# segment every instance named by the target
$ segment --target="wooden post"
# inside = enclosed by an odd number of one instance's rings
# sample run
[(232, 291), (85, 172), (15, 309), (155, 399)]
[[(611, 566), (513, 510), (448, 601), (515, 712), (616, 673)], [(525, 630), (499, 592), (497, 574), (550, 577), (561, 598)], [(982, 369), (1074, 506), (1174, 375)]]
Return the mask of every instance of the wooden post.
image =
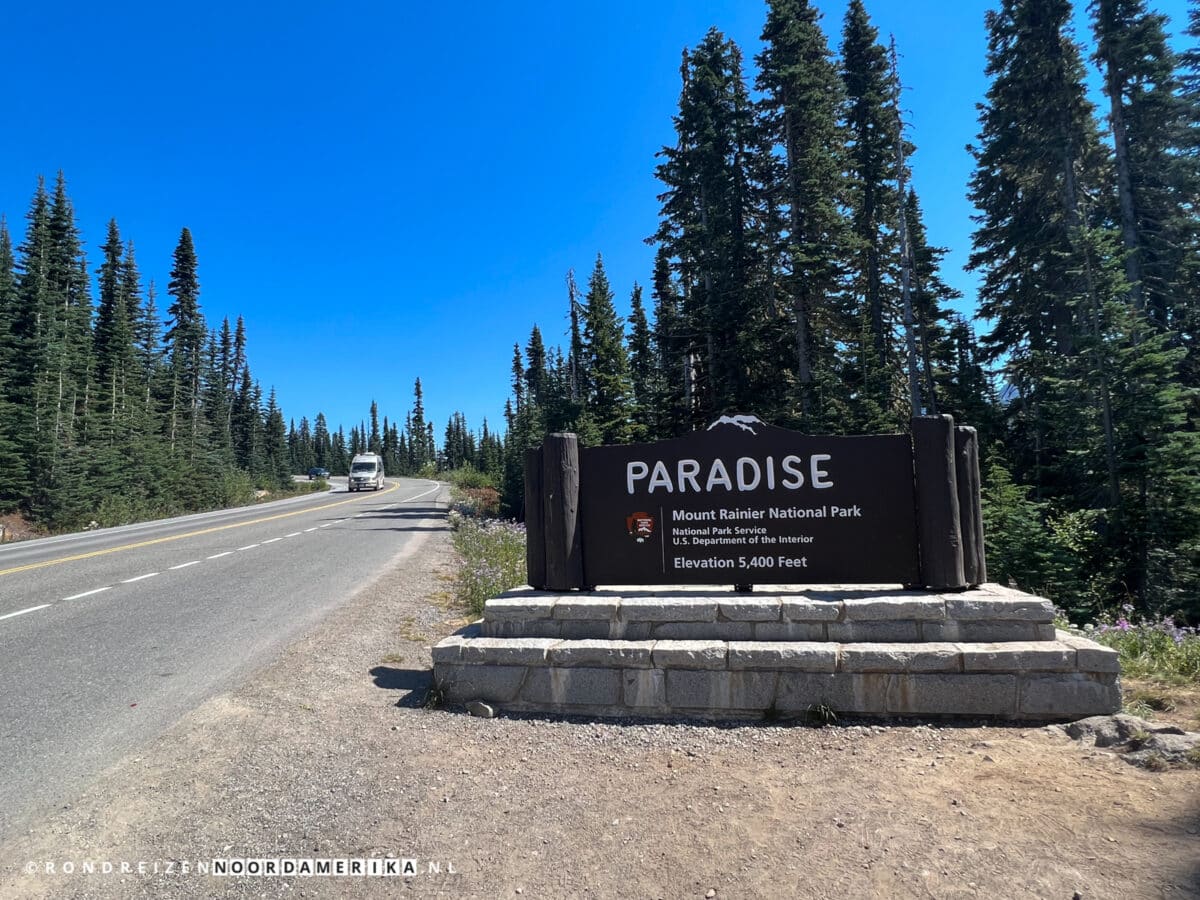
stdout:
[(955, 444), (953, 418), (947, 415), (913, 417), (912, 432), (916, 486), (920, 567), (920, 579), (925, 586), (934, 589), (961, 589), (967, 586), (964, 574), (957, 478), (955, 472)]
[(981, 486), (977, 431), (972, 427), (956, 427), (955, 434), (957, 490), (959, 500), (964, 574), (966, 582), (970, 585), (977, 585), (987, 581), (981, 500)]
[(543, 473), (543, 448), (525, 449), (524, 460), (524, 502), (526, 533), (526, 548), (527, 580), (530, 586), (539, 590), (546, 589), (546, 536), (544, 520), (542, 481)]
[(545, 544), (546, 589), (556, 591), (578, 589), (584, 587), (579, 512), (579, 485), (580, 471), (578, 442), (575, 433), (550, 434), (544, 441), (542, 453), (542, 478), (543, 524), (546, 539)]

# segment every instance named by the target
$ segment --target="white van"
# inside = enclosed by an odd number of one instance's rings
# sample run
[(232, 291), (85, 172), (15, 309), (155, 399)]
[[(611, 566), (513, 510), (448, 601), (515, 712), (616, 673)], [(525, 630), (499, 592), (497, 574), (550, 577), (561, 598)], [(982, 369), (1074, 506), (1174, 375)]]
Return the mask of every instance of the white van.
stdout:
[(348, 480), (348, 491), (356, 491), (371, 487), (375, 490), (383, 488), (385, 473), (382, 459), (378, 454), (368, 453), (355, 455), (351, 463)]

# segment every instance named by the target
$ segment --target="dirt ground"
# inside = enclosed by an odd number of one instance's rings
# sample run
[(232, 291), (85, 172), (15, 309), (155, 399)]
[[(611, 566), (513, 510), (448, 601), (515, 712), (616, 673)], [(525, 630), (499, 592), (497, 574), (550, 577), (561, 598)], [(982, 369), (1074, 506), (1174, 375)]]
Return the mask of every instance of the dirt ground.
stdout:
[[(454, 558), (446, 533), (434, 532), (422, 547), (237, 690), (205, 703), (138, 755), (125, 759), (68, 806), (53, 812), (0, 849), (0, 897), (348, 896), (745, 898), (822, 897), (1140, 898), (1200, 896), (1200, 770), (1149, 772), (1048, 728), (864, 723), (815, 728), (792, 724), (722, 725), (657, 722), (602, 722), (524, 717), (472, 718), (459, 711), (420, 708), (429, 680), (429, 646), (461, 623), (446, 603)], [(412, 877), (221, 877), (195, 873), (213, 858), (390, 857), (417, 860)]]
[(0, 543), (8, 543), (43, 536), (31, 523), (18, 513), (7, 513), (0, 516)]

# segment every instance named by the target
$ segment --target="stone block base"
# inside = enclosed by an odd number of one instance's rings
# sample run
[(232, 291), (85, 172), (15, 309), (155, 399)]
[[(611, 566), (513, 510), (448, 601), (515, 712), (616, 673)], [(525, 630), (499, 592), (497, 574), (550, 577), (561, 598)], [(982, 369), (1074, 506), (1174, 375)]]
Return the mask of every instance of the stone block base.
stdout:
[(1116, 712), (1120, 707), (1117, 653), (1088, 640), (1055, 630), (1051, 602), (1000, 585), (987, 585), (954, 594), (907, 590), (897, 586), (828, 586), (774, 586), (740, 594), (728, 588), (624, 589), (559, 594), (522, 588), (488, 601), (482, 622), (441, 642), (433, 651), (435, 683), (450, 702), (483, 700), (509, 710), (608, 716), (799, 717), (820, 710), (855, 716), (982, 717), (1002, 719), (1073, 719)]
[(1049, 641), (1055, 639), (1052, 604), (1047, 600), (989, 583), (968, 591), (945, 594), (905, 590), (899, 586), (876, 588), (820, 586), (758, 588), (750, 593), (738, 593), (729, 588), (698, 588), (657, 590), (642, 588), (566, 593), (536, 591), (526, 586), (487, 601), (481, 626), (484, 636), (502, 638), (552, 638), (566, 640), (623, 640), (824, 641), (849, 643)]
[(1065, 720), (1118, 712), (1121, 703), (1115, 651), (1060, 631), (1051, 641), (987, 643), (929, 642), (924, 643), (680, 640), (560, 640), (482, 637), (479, 625), (440, 642), (433, 650), (435, 683), (449, 702), (487, 700), (507, 710), (603, 716), (681, 716), (705, 718), (802, 717), (821, 708), (852, 716), (982, 717), (1002, 719)]

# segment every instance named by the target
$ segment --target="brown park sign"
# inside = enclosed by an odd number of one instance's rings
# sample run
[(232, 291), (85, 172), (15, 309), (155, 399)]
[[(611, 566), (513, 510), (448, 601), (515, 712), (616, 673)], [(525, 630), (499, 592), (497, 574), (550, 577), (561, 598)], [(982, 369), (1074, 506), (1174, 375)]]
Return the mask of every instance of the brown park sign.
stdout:
[[(751, 416), (723, 416), (706, 431), (657, 443), (578, 448), (573, 435), (552, 435), (539, 450), (530, 451), (526, 461), (527, 560), (531, 585), (556, 590), (601, 585), (646, 584), (895, 583), (957, 589), (984, 580), (978, 508), (978, 468), (974, 429), (955, 429), (949, 417), (914, 418), (913, 435), (810, 436), (766, 424)], [(962, 505), (970, 521), (964, 538)]]

